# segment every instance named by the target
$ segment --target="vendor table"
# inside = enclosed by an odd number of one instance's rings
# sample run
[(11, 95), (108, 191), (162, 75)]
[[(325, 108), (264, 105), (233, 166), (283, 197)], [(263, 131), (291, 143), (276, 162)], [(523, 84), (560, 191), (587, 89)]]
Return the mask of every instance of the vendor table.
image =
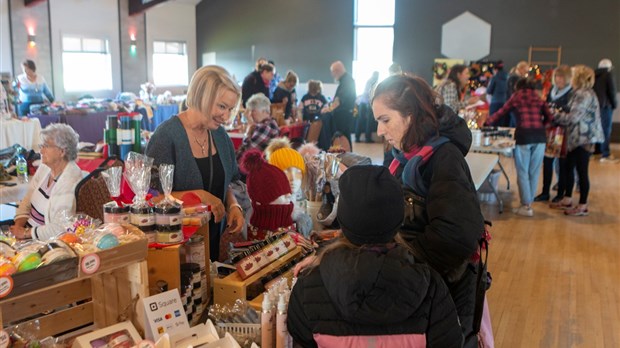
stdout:
[[(18, 183), (16, 178), (14, 178), (9, 181), (4, 181), (0, 182), (0, 204), (14, 203), (21, 201), (28, 191), (29, 185), (28, 183)], [(3, 185), (6, 183), (15, 183), (15, 186), (9, 186)]]
[(0, 120), (0, 150), (16, 144), (20, 145), (28, 150), (39, 150), (41, 126), (39, 119), (31, 119), (25, 118), (21, 120), (14, 119), (8, 120)]
[(231, 139), (233, 143), (235, 150), (238, 150), (239, 148), (242, 144), (244, 136), (244, 134), (240, 132), (234, 131), (228, 131), (227, 133), (228, 135)]
[(476, 145), (472, 144), (470, 152), (484, 153), (489, 154), (493, 154), (497, 155), (498, 159), (497, 163), (507, 182), (507, 190), (510, 190), (510, 180), (501, 162), (501, 155), (508, 157), (512, 157), (515, 146), (514, 141), (507, 141), (508, 139), (512, 139), (514, 135), (514, 128), (500, 127), (499, 130), (501, 131), (506, 130), (510, 131), (511, 137), (509, 138), (501, 138), (495, 139), (490, 146), (484, 146), (480, 144)]
[(108, 115), (117, 115), (117, 111), (102, 111), (104, 112), (99, 112), (83, 114), (67, 114), (63, 116), (64, 122), (72, 127), (80, 136), (80, 142), (88, 142), (96, 144), (98, 141), (103, 140), (103, 135)]
[(499, 212), (503, 213), (503, 203), (495, 187), (490, 183), (490, 175), (495, 165), (499, 163), (498, 155), (490, 154), (475, 153), (469, 152), (465, 158), (470, 170), (471, 175), (476, 191), (480, 188), (485, 181), (488, 181), (499, 204)]
[(28, 115), (29, 118), (35, 118), (39, 119), (41, 126), (41, 128), (45, 128), (48, 125), (54, 123), (64, 123), (64, 120), (62, 120), (61, 115), (57, 114), (52, 114), (50, 115)]

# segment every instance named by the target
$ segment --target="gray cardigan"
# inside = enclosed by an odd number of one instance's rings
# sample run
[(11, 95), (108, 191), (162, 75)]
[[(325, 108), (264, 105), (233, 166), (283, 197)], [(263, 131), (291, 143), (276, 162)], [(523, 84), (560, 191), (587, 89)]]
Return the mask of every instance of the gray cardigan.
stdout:
[[(181, 122), (177, 116), (173, 116), (158, 126), (150, 139), (146, 149), (146, 155), (150, 157), (154, 158), (154, 165), (165, 164), (175, 164), (173, 191), (180, 191), (206, 189), (203, 184), (202, 177), (199, 169), (191, 150), (190, 143), (185, 130)], [(227, 192), (230, 182), (238, 177), (238, 166), (235, 157), (235, 153), (233, 144), (223, 127), (219, 128), (211, 132), (215, 145), (223, 166), (225, 175), (222, 201), (225, 202)]]

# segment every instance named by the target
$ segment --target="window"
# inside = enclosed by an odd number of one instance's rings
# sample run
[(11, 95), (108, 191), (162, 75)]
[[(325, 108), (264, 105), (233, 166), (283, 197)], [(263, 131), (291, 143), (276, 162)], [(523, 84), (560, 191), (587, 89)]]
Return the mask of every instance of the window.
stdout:
[(367, 80), (369, 79), (374, 71), (379, 71), (381, 80), (388, 75), (388, 68), (392, 63), (393, 57), (393, 53), (395, 10), (395, 0), (356, 0), (355, 5), (354, 22), (355, 40), (354, 47), (353, 76), (356, 82), (356, 90), (358, 95), (362, 94)]
[(62, 56), (64, 88), (66, 92), (75, 92), (113, 90), (112, 77), (112, 70), (111, 57), (108, 40), (95, 38), (88, 38), (76, 36), (64, 36), (62, 39)]
[(159, 41), (154, 41), (153, 66), (153, 79), (156, 86), (184, 86), (188, 85), (188, 64), (187, 45), (183, 42)]

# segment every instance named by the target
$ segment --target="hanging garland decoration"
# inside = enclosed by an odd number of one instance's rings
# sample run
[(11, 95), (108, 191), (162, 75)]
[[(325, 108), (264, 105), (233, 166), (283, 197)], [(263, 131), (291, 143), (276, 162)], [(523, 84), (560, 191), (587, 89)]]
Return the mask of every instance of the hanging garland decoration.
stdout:
[(447, 63), (436, 62), (433, 66), (433, 71), (435, 79), (439, 80), (443, 80), (446, 76), (448, 71), (448, 68)]

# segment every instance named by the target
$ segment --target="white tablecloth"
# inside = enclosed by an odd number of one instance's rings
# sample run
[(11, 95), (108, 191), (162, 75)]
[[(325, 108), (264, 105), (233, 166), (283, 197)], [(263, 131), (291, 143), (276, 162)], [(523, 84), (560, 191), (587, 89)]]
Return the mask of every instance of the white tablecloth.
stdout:
[(39, 151), (41, 126), (40, 122), (37, 118), (33, 118), (24, 121), (20, 120), (0, 120), (0, 150), (11, 146), (15, 144), (19, 144), (28, 150), (32, 150)]
[[(0, 204), (12, 203), (16, 203), (20, 201), (26, 194), (29, 187), (29, 183), (18, 184), (19, 183), (15, 186), (10, 186), (0, 185)], [(14, 178), (10, 181), (3, 181), (8, 182), (17, 183), (17, 179)]]
[(491, 154), (487, 154), (475, 153), (469, 152), (465, 158), (469, 166), (471, 175), (475, 186), (476, 190), (478, 190), (482, 184), (486, 181), (489, 175), (492, 171), (495, 166), (498, 162), (498, 156)]

